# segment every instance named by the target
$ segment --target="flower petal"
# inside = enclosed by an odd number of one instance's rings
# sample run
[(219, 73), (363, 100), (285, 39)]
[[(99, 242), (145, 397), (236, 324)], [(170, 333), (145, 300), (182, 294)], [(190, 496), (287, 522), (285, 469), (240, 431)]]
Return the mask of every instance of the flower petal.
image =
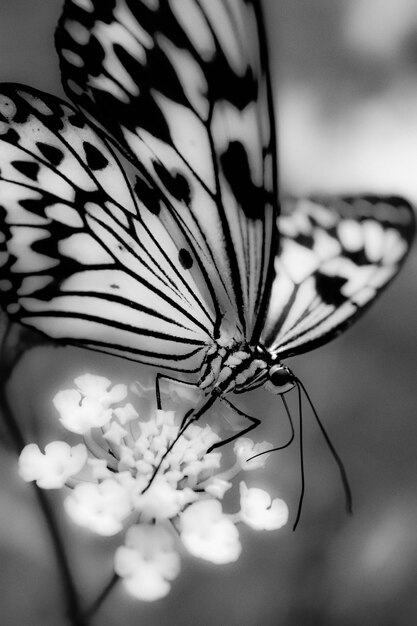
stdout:
[[(260, 443), (255, 443), (249, 438), (240, 437), (234, 444), (234, 451), (243, 471), (248, 471), (264, 467), (267, 459), (271, 455), (265, 452), (272, 447), (272, 444), (265, 441)], [(260, 454), (261, 456), (254, 458), (250, 458)]]
[(235, 561), (239, 558), (241, 551), (238, 530), (229, 517), (223, 514), (219, 500), (210, 499), (191, 504), (180, 517), (180, 532), (182, 541), (189, 552), (195, 556), (219, 564), (223, 564)]
[(85, 397), (83, 399), (80, 392), (76, 390), (62, 390), (57, 393), (53, 400), (54, 405), (60, 414), (60, 421), (65, 428), (71, 432), (78, 434), (83, 434), (95, 427), (102, 427), (110, 421), (112, 413), (110, 409), (104, 408), (102, 403), (95, 398)]
[(105, 479), (101, 484), (83, 483), (76, 486), (64, 502), (65, 509), (75, 523), (88, 528), (99, 535), (110, 536), (122, 531), (123, 523), (132, 511), (129, 495), (129, 491), (126, 487), (121, 485), (113, 479)]
[(174, 542), (170, 533), (160, 525), (141, 524), (130, 527), (126, 534), (125, 545), (118, 548), (115, 553), (114, 566), (115, 571), (123, 580), (124, 586), (129, 593), (140, 600), (153, 601), (166, 596), (170, 590), (169, 582), (178, 576), (180, 569), (180, 562), (179, 555), (173, 549)]
[(73, 447), (62, 441), (54, 441), (45, 446), (45, 453), (42, 453), (37, 445), (33, 443), (24, 447), (19, 458), (19, 474), (23, 480), (28, 482), (35, 481), (39, 487), (46, 489), (57, 489), (62, 488), (70, 477), (76, 475), (84, 466), (87, 460), (87, 450), (84, 444), (79, 444)]
[(272, 500), (270, 495), (266, 491), (256, 488), (248, 488), (243, 481), (240, 485), (241, 498), (240, 502), (241, 506), (240, 516), (241, 520), (255, 530), (275, 530), (280, 528), (286, 524), (288, 520), (288, 508), (285, 502), (278, 498)]
[(141, 512), (146, 520), (157, 519), (155, 520), (169, 519), (173, 518), (180, 512), (184, 505), (184, 489), (177, 489), (168, 483), (163, 476), (157, 475), (148, 489), (144, 493), (137, 496), (134, 500), (136, 509)]
[(76, 385), (81, 392), (84, 396), (99, 399), (104, 395), (107, 394), (107, 390), (111, 384), (110, 380), (104, 377), (91, 374), (87, 373), (83, 375), (78, 377), (74, 381)]

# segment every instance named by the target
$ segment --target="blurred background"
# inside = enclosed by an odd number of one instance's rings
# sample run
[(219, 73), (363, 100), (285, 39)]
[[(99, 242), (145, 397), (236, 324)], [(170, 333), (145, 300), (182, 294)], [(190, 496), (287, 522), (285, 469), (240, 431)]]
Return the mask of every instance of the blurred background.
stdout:
[[(338, 472), (313, 419), (306, 409), (304, 419), (306, 494), (301, 521), (295, 534), (289, 526), (277, 532), (259, 534), (242, 528), (243, 554), (237, 563), (220, 567), (184, 557), (182, 573), (166, 599), (154, 604), (137, 603), (118, 591), (108, 600), (96, 622), (100, 626), (140, 624), (155, 625), (306, 626), (407, 625), (417, 623), (417, 477), (416, 360), (417, 332), (415, 324), (417, 255), (415, 247), (402, 273), (373, 309), (342, 337), (310, 354), (292, 359), (290, 365), (307, 387), (348, 472), (354, 497), (354, 516), (346, 516)], [(415, 0), (264, 0), (277, 109), (281, 183), (284, 190), (296, 193), (335, 191), (398, 193), (417, 203), (417, 6)], [(31, 491), (16, 477), (16, 459), (6, 440), (1, 457), (0, 546), (0, 624), (56, 626), (64, 623), (61, 616), (61, 591), (48, 535)], [(25, 83), (62, 96), (52, 34), (63, 3), (52, 0), (0, 0), (0, 80)], [(25, 356), (12, 382), (11, 398), (30, 439), (47, 437), (52, 395), (84, 370), (122, 380), (140, 378), (140, 369), (122, 361), (75, 349), (41, 348)], [(73, 565), (82, 586), (91, 594), (108, 580), (113, 550), (121, 540), (97, 539), (70, 524), (64, 526)], [(294, 519), (300, 487), (297, 446), (271, 457), (265, 471), (247, 478), (287, 501)], [(246, 409), (264, 420), (255, 438), (280, 444), (287, 433), (280, 402), (259, 391), (246, 400)]]

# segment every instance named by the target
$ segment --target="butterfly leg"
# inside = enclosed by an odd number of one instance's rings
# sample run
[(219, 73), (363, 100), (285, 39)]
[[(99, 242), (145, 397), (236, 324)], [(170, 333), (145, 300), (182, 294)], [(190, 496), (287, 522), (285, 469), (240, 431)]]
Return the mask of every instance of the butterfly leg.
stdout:
[(162, 409), (162, 402), (161, 397), (160, 384), (162, 380), (170, 381), (182, 386), (197, 389), (197, 385), (193, 383), (189, 383), (161, 373), (156, 373), (155, 384), (157, 409)]
[(236, 413), (240, 416), (250, 421), (250, 423), (246, 428), (231, 436), (213, 445), (208, 451), (209, 452), (218, 447), (222, 446), (235, 440), (244, 435), (252, 430), (261, 423), (261, 420), (247, 414), (237, 407), (224, 397), (220, 397), (220, 400), (224, 402)]

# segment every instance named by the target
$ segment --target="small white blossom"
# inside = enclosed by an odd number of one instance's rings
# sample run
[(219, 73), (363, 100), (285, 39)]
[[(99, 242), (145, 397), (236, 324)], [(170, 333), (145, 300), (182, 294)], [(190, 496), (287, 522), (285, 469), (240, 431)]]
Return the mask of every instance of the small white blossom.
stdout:
[[(237, 459), (240, 464), (242, 470), (249, 471), (264, 467), (267, 459), (271, 455), (264, 452), (273, 446), (267, 442), (255, 443), (249, 438), (242, 437), (237, 440), (234, 445), (234, 449)], [(250, 458), (255, 456), (257, 458)]]
[(112, 444), (116, 446), (120, 446), (124, 438), (128, 435), (128, 431), (116, 421), (112, 421), (109, 427), (104, 434), (103, 437)]
[(204, 483), (204, 489), (206, 493), (218, 499), (223, 499), (225, 493), (233, 486), (231, 482), (218, 477), (214, 476)]
[(79, 391), (75, 390), (64, 390), (57, 393), (53, 401), (55, 407), (61, 415), (60, 420), (63, 426), (71, 432), (78, 434), (83, 434), (94, 427), (101, 427), (108, 423), (111, 418), (111, 409), (106, 409), (101, 402), (93, 398), (83, 397)]
[(19, 458), (19, 474), (23, 480), (28, 482), (35, 481), (38, 486), (44, 489), (57, 489), (62, 488), (70, 477), (76, 475), (84, 466), (87, 460), (88, 455), (85, 445), (81, 444), (71, 447), (66, 442), (60, 441), (55, 441), (46, 445), (44, 455), (40, 450), (37, 444), (28, 444), (22, 451)]
[(180, 535), (183, 542), (188, 551), (195, 556), (219, 564), (229, 563), (237, 560), (241, 552), (241, 547), (238, 530), (232, 521), (223, 512), (219, 500), (210, 499), (197, 502), (191, 505), (185, 510), (180, 519)]
[(107, 407), (113, 404), (121, 402), (127, 396), (127, 386), (123, 384), (114, 385), (110, 391), (109, 389), (111, 382), (108, 378), (102, 377), (89, 374), (85, 374), (76, 378), (74, 381), (80, 391), (85, 397), (98, 400), (102, 405)]
[(126, 534), (125, 545), (118, 548), (115, 553), (114, 565), (115, 571), (123, 580), (124, 586), (130, 594), (140, 600), (153, 601), (168, 595), (171, 586), (168, 581), (171, 581), (178, 576), (180, 569), (180, 559), (178, 553), (173, 549), (174, 543), (173, 537), (163, 526), (142, 524), (130, 527)]
[(114, 413), (118, 421), (123, 425), (124, 425), (133, 420), (139, 417), (139, 414), (131, 403), (128, 403), (122, 407), (118, 407), (114, 409)]
[(107, 463), (106, 459), (93, 458), (91, 457), (87, 459), (87, 464), (91, 470), (93, 480), (98, 482), (107, 478), (113, 478), (114, 476), (113, 472), (109, 469)]
[[(155, 409), (155, 391), (138, 383), (130, 390), (137, 395), (135, 405), (126, 401), (128, 386), (121, 384), (113, 385), (109, 379), (86, 374), (75, 379), (76, 388), (58, 392), (53, 400), (63, 427), (80, 438), (82, 443), (72, 447), (60, 440), (47, 445), (43, 455), (35, 443), (23, 448), (19, 464), (19, 473), (25, 481), (35, 480), (41, 488), (73, 488), (64, 501), (65, 510), (74, 522), (102, 536), (111, 536), (126, 530), (126, 544), (118, 548), (115, 555), (115, 571), (120, 576), (127, 591), (136, 598), (151, 601), (165, 596), (170, 591), (170, 582), (178, 575), (180, 564), (178, 550), (182, 544), (191, 555), (219, 564), (231, 563), (239, 558), (241, 547), (236, 523), (243, 522), (257, 530), (278, 528), (287, 522), (288, 510), (283, 500), (273, 499), (264, 491), (241, 484), (240, 513), (226, 514), (220, 502), (227, 491), (233, 488), (233, 478), (243, 470), (253, 470), (264, 466), (268, 454), (248, 461), (253, 456), (271, 448), (269, 443), (254, 444), (249, 438), (240, 438), (234, 445), (236, 460), (232, 467), (224, 468), (221, 449), (209, 452), (222, 439), (209, 425), (191, 424), (184, 431), (181, 427), (181, 418), (188, 409), (188, 404), (201, 401), (201, 393), (185, 388), (167, 399), (171, 407), (180, 404), (180, 411)], [(181, 540), (176, 551), (171, 528), (176, 529)]]
[(111, 381), (107, 378), (86, 374), (75, 379), (78, 389), (64, 390), (57, 393), (53, 401), (55, 407), (60, 414), (60, 421), (67, 430), (77, 434), (84, 434), (92, 428), (105, 426), (110, 421), (112, 414), (111, 405), (122, 401), (127, 396), (127, 386), (122, 384), (116, 385), (110, 390)]
[(142, 513), (145, 521), (154, 519), (157, 520), (170, 519), (178, 515), (187, 503), (193, 501), (197, 496), (193, 490), (188, 488), (178, 489), (172, 485), (162, 476), (156, 476), (148, 489), (143, 494), (139, 494), (134, 500), (136, 509)]
[(78, 484), (64, 502), (65, 509), (74, 522), (104, 536), (111, 536), (121, 531), (123, 527), (123, 523), (132, 511), (130, 500), (127, 491), (119, 483), (112, 479), (106, 479), (99, 484), (89, 483)]
[(288, 520), (288, 508), (285, 502), (278, 498), (272, 500), (271, 496), (264, 490), (257, 488), (248, 488), (243, 481), (240, 484), (241, 501), (240, 519), (255, 530), (275, 530), (280, 528), (286, 524)]

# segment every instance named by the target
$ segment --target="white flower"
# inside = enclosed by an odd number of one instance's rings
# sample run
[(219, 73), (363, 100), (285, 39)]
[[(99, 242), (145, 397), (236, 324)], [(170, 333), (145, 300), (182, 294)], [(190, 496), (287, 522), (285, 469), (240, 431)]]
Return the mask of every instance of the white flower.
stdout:
[(110, 405), (121, 401), (127, 396), (127, 386), (122, 384), (116, 385), (110, 390), (111, 381), (106, 378), (89, 374), (86, 374), (75, 379), (78, 389), (63, 390), (57, 393), (53, 400), (54, 405), (60, 414), (60, 421), (67, 430), (77, 434), (84, 434), (92, 428), (105, 426), (111, 420), (112, 412)]
[(71, 432), (82, 435), (94, 427), (101, 427), (108, 423), (111, 418), (111, 409), (106, 409), (100, 401), (94, 398), (83, 397), (79, 391), (75, 390), (62, 390), (57, 393), (53, 400), (54, 405), (60, 414), (60, 421), (65, 428)]
[[(242, 470), (247, 471), (264, 467), (269, 454), (264, 452), (272, 447), (272, 445), (265, 441), (260, 443), (255, 443), (249, 438), (242, 437), (237, 440), (234, 445), (234, 451)], [(250, 458), (259, 454), (261, 454), (255, 458)]]
[(133, 526), (126, 533), (125, 545), (118, 548), (115, 553), (114, 567), (116, 572), (123, 580), (124, 586), (130, 594), (141, 600), (152, 601), (162, 598), (168, 594), (171, 586), (169, 582), (178, 576), (180, 569), (180, 559), (178, 553), (173, 550), (174, 539), (166, 529), (158, 525), (141, 524)]
[(58, 392), (53, 400), (62, 426), (79, 437), (84, 442), (72, 447), (61, 440), (48, 444), (43, 455), (35, 443), (22, 450), (19, 471), (24, 480), (35, 480), (42, 488), (73, 487), (64, 501), (65, 510), (74, 522), (102, 536), (112, 536), (127, 528), (126, 543), (115, 552), (115, 571), (121, 577), (128, 592), (137, 598), (150, 601), (164, 597), (170, 591), (170, 582), (179, 574), (179, 555), (174, 549), (173, 538), (166, 528), (170, 526), (177, 530), (183, 545), (191, 555), (219, 564), (235, 562), (242, 551), (236, 524), (242, 521), (256, 530), (280, 528), (287, 521), (288, 511), (285, 503), (256, 488), (249, 489), (241, 482), (241, 512), (226, 515), (220, 502), (227, 491), (233, 487), (233, 479), (243, 470), (253, 470), (265, 466), (267, 454), (248, 461), (252, 457), (272, 447), (266, 442), (258, 444), (247, 438), (240, 438), (234, 445), (236, 460), (231, 466), (222, 469), (222, 450), (207, 452), (222, 439), (210, 425), (191, 424), (183, 431), (180, 420), (188, 410), (183, 407), (200, 401), (201, 392), (194, 394), (188, 390), (176, 392), (174, 398), (165, 398), (172, 407), (183, 403), (179, 417), (174, 410), (156, 409), (155, 392), (138, 384), (132, 391), (136, 393), (135, 406), (126, 401), (127, 385), (113, 385), (107, 378), (86, 374), (75, 379), (76, 388)]
[(238, 531), (232, 520), (223, 514), (221, 505), (218, 500), (211, 499), (200, 501), (190, 505), (184, 512), (180, 519), (180, 535), (183, 542), (188, 551), (195, 556), (219, 564), (229, 563), (237, 560), (241, 552), (241, 546)]
[(164, 477), (157, 475), (149, 487), (144, 493), (137, 496), (134, 500), (136, 509), (142, 513), (145, 521), (155, 519), (157, 520), (170, 519), (178, 515), (187, 503), (193, 501), (197, 496), (192, 489), (177, 489), (168, 483)]
[(231, 482), (227, 481), (224, 479), (214, 476), (204, 483), (204, 489), (206, 493), (212, 496), (217, 499), (223, 499), (225, 493), (233, 486)]
[(109, 427), (104, 434), (103, 437), (112, 444), (116, 446), (120, 446), (124, 438), (128, 435), (128, 431), (122, 426), (118, 423), (120, 422), (112, 421)]
[(83, 483), (76, 486), (64, 502), (65, 509), (74, 522), (104, 536), (111, 536), (121, 531), (123, 527), (123, 523), (132, 511), (128, 491), (113, 479), (106, 479), (99, 484)]
[(139, 414), (131, 403), (128, 403), (122, 407), (115, 408), (114, 411), (115, 415), (120, 423), (123, 425), (139, 417)]
[(248, 488), (243, 481), (240, 484), (240, 491), (241, 495), (240, 504), (241, 504), (240, 519), (252, 528), (256, 530), (272, 530), (279, 529), (287, 523), (288, 519), (288, 508), (285, 502), (278, 498), (272, 500), (270, 495), (266, 491), (256, 488)]
[(77, 377), (74, 381), (80, 391), (85, 397), (98, 400), (105, 406), (107, 407), (113, 404), (121, 402), (127, 396), (127, 386), (123, 384), (118, 384), (112, 387), (110, 391), (108, 389), (112, 382), (107, 378), (90, 374), (84, 374), (84, 375)]
[(84, 466), (87, 460), (87, 451), (84, 444), (79, 444), (73, 447), (62, 441), (55, 441), (46, 445), (44, 455), (37, 445), (33, 443), (24, 447), (19, 458), (19, 474), (23, 480), (28, 482), (35, 481), (39, 487), (46, 489), (57, 489), (62, 488), (70, 477), (76, 475)]
[[(197, 454), (204, 452), (204, 453), (215, 444), (221, 441), (221, 438), (208, 426), (202, 427), (196, 424), (191, 424), (185, 432), (185, 437), (191, 440), (195, 439), (196, 441), (195, 449)], [(209, 453), (210, 458), (215, 459), (215, 463), (219, 466), (221, 455), (219, 452), (215, 453)]]
[(98, 482), (107, 478), (114, 478), (114, 473), (109, 470), (106, 460), (102, 459), (89, 457), (87, 463), (88, 466), (91, 470), (93, 480)]

